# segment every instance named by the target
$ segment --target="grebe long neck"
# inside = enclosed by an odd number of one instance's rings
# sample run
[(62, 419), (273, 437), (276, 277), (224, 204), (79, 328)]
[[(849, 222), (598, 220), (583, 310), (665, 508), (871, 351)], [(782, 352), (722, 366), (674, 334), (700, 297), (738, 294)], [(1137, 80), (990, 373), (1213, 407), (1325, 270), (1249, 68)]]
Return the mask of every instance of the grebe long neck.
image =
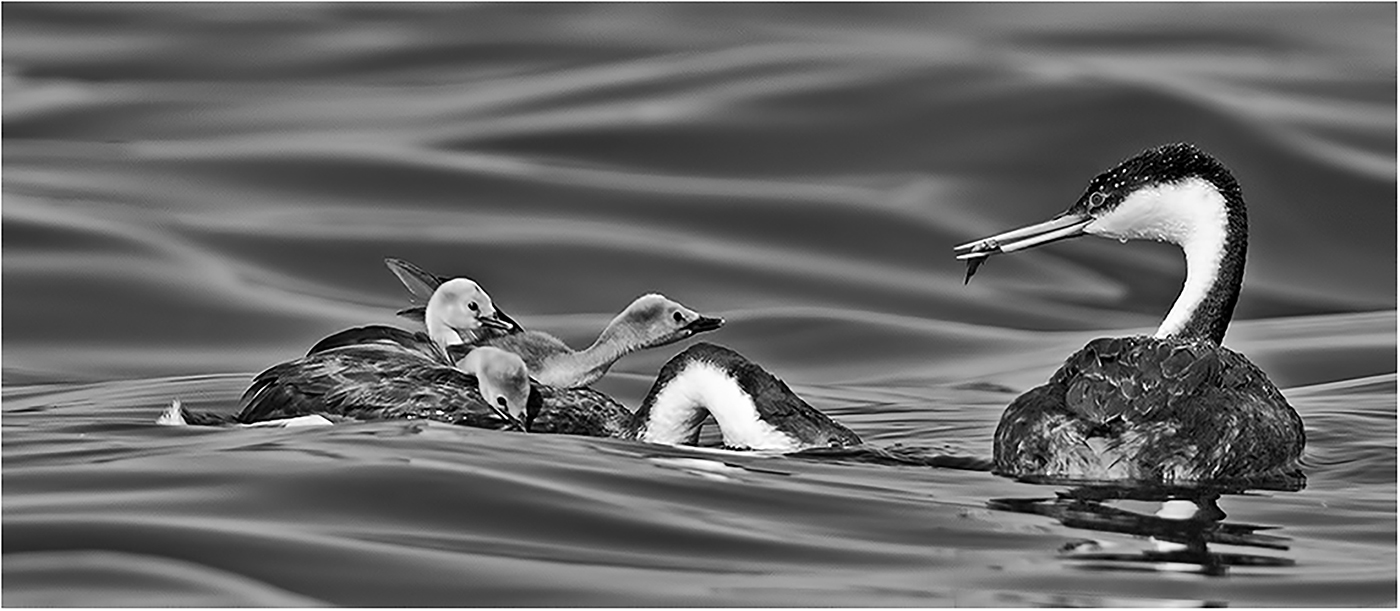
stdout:
[(593, 344), (583, 350), (558, 354), (549, 358), (549, 369), (538, 376), (538, 381), (547, 385), (557, 385), (567, 382), (566, 386), (585, 386), (602, 377), (616, 361), (626, 355), (646, 347), (646, 343), (635, 328), (624, 322), (620, 316), (614, 319), (600, 334)]
[(1220, 344), (1232, 317), (1243, 278), (1247, 245), (1247, 217), (1238, 185), (1227, 173), (1210, 178), (1190, 177), (1180, 181), (1141, 188), (1130, 195), (1115, 209), (1084, 228), (1087, 233), (1122, 239), (1150, 239), (1175, 243), (1184, 250), (1187, 270), (1182, 291), (1156, 331), (1155, 336), (1205, 340)]
[(438, 314), (430, 304), (425, 317), (424, 323), (430, 339), (436, 347), (446, 356), (448, 346), (464, 344), (474, 341), (476, 334), (471, 332), (462, 332), (452, 326), (444, 320), (442, 315)]
[(637, 439), (653, 443), (676, 444), (695, 442), (707, 413), (714, 416), (723, 436), (725, 445), (732, 447), (795, 450), (800, 446), (794, 439), (762, 419), (752, 397), (721, 366), (699, 360), (686, 362), (678, 367), (664, 367), (657, 381), (632, 419), (631, 432)]
[(1154, 336), (1206, 340), (1216, 344), (1222, 343), (1233, 314), (1243, 280), (1247, 249), (1247, 217), (1238, 186), (1231, 180), (1224, 188), (1201, 186), (1212, 184), (1198, 178), (1194, 196), (1205, 200), (1202, 205), (1217, 209), (1209, 220), (1196, 228), (1192, 235), (1180, 243), (1186, 257), (1187, 274), (1181, 293)]

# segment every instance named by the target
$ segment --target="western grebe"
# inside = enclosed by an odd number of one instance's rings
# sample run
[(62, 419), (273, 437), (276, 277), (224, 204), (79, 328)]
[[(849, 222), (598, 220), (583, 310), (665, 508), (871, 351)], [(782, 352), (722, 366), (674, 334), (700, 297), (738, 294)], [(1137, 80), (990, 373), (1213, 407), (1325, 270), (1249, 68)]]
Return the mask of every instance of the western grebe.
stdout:
[(1084, 235), (1172, 242), (1185, 250), (1187, 272), (1184, 288), (1153, 337), (1098, 338), (1070, 357), (1046, 384), (1024, 393), (1005, 410), (994, 436), (994, 461), (999, 472), (1019, 477), (1170, 482), (1197, 482), (1295, 475), (1306, 438), (1301, 418), (1263, 372), (1242, 355), (1221, 346), (1241, 288), (1247, 245), (1247, 219), (1240, 187), (1225, 165), (1190, 144), (1170, 144), (1142, 152), (1093, 179), (1077, 203), (1051, 220), (957, 246), (968, 263), (968, 279), (988, 257)]

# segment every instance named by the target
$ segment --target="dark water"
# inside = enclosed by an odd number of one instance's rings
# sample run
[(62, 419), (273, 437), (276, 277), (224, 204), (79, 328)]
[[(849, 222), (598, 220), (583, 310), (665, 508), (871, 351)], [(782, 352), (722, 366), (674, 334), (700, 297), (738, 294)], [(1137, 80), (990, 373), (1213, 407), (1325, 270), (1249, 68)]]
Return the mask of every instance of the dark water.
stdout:
[[(9, 5), (3, 7), (3, 574), (6, 605), (1099, 605), (1393, 605), (1396, 601), (1396, 13), (1395, 4), (937, 5)], [(150, 424), (173, 397), (197, 409), (231, 409), (251, 375), (347, 325), (389, 321), (405, 296), (380, 259), (399, 255), (440, 273), (472, 275), (519, 321), (581, 345), (634, 296), (655, 290), (731, 323), (708, 337), (758, 361), (875, 446), (916, 454), (985, 459), (999, 411), (1092, 337), (1150, 331), (1173, 300), (1184, 274), (1179, 250), (1161, 244), (1081, 240), (993, 261), (966, 287), (951, 245), (1048, 217), (1071, 204), (1091, 176), (1148, 145), (1191, 140), (1228, 163), (1246, 190), (1252, 232), (1246, 286), (1226, 343), (1267, 370), (1307, 422), (1307, 488), (1221, 496), (1224, 520), (1191, 525), (1209, 550), (1196, 565), (1152, 556), (1151, 520), (1153, 500), (1047, 501), (1070, 488), (1016, 483), (980, 471), (828, 457), (779, 457), (400, 423), (368, 423), (313, 430), (170, 429)], [(673, 347), (627, 357), (598, 387), (634, 407)]]

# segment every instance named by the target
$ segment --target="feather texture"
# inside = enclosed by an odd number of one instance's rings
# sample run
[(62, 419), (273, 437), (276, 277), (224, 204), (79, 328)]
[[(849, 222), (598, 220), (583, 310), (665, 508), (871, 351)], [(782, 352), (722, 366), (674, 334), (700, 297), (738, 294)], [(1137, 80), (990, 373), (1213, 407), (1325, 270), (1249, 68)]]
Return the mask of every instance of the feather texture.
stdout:
[(1265, 477), (1294, 472), (1305, 441), (1302, 420), (1263, 372), (1241, 355), (1206, 340), (1141, 337), (1096, 339), (1069, 358), (1048, 383), (1023, 394), (1007, 408), (994, 435), (994, 459), (999, 471), (1020, 476), (1046, 476), (1101, 480), (1128, 479), (1163, 482), (1190, 482)]

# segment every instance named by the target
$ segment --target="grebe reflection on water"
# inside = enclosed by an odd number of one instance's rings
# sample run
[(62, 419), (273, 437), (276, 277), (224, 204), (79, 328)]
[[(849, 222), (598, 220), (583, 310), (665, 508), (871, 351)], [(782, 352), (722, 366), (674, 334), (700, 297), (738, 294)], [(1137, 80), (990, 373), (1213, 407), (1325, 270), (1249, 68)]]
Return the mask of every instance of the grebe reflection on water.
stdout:
[(1021, 395), (1004, 412), (993, 438), (994, 462), (999, 473), (1019, 477), (1110, 481), (1189, 482), (1302, 476), (1298, 464), (1305, 442), (1302, 420), (1265, 374), (1245, 357), (1221, 346), (1241, 288), (1247, 245), (1247, 225), (1244, 200), (1236, 180), (1223, 164), (1190, 144), (1170, 144), (1142, 152), (1093, 179), (1078, 202), (1053, 219), (958, 246), (959, 258), (968, 261), (968, 280), (986, 258), (1084, 235), (1165, 241), (1183, 248), (1188, 269), (1182, 292), (1153, 337), (1098, 338), (1070, 357), (1048, 382)]

